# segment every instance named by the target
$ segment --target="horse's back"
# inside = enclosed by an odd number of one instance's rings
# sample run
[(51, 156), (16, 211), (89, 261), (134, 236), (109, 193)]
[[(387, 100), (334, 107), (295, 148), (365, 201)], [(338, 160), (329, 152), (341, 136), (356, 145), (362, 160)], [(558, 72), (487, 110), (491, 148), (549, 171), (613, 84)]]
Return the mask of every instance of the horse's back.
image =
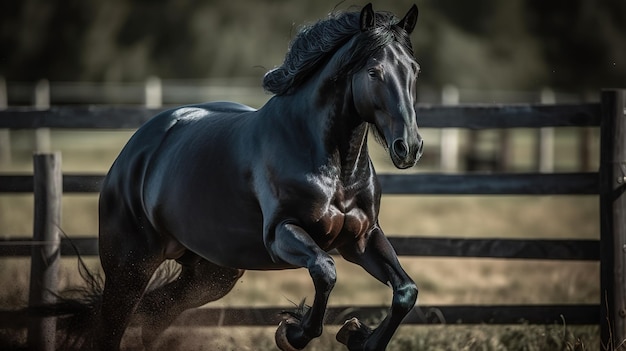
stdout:
[[(117, 181), (129, 185), (133, 185), (133, 189), (136, 189), (137, 182), (144, 182), (149, 166), (164, 145), (172, 143), (171, 135), (177, 129), (185, 129), (188, 134), (193, 135), (194, 128), (187, 128), (183, 126), (206, 120), (216, 119), (222, 122), (231, 115), (236, 115), (257, 111), (249, 106), (233, 102), (212, 102), (208, 103), (179, 107), (161, 112), (140, 127), (127, 143), (112, 166), (103, 186), (105, 191)], [(179, 139), (175, 142), (184, 143), (188, 141)]]
[(191, 105), (188, 107), (193, 107), (205, 109), (208, 111), (213, 112), (234, 113), (253, 112), (257, 110), (246, 105), (240, 103), (227, 101), (218, 101), (216, 102), (210, 102), (201, 104)]
[[(121, 152), (105, 180), (101, 195), (101, 207), (114, 207), (101, 221), (121, 222), (119, 218), (114, 217), (126, 214), (133, 218), (143, 218), (145, 223), (136, 223), (134, 227), (141, 227), (143, 232), (174, 239), (188, 248), (210, 249), (219, 236), (235, 232), (246, 237), (256, 237), (261, 245), (261, 216), (249, 181), (251, 161), (254, 157), (254, 126), (250, 123), (256, 110), (244, 105), (228, 102), (219, 102), (185, 106), (162, 112), (154, 117), (138, 130)], [(247, 219), (232, 220), (244, 213)], [(210, 252), (197, 252), (207, 259)], [(215, 232), (218, 237), (208, 233)], [(132, 234), (141, 238), (141, 234)]]

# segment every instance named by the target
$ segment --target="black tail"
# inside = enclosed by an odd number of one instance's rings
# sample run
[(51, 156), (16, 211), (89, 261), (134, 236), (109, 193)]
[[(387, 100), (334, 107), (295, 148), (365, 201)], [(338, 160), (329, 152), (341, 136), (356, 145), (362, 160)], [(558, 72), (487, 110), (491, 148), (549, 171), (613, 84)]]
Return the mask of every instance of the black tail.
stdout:
[(100, 315), (104, 285), (104, 278), (98, 273), (91, 272), (87, 267), (81, 256), (77, 252), (78, 262), (78, 271), (85, 284), (84, 286), (71, 288), (66, 290), (57, 296), (58, 301), (52, 305), (36, 307), (39, 311), (46, 312), (48, 316), (58, 316), (57, 325), (57, 337), (61, 340), (56, 340), (60, 350), (94, 350), (98, 346), (94, 344), (97, 340), (96, 333), (100, 319)]
[[(15, 329), (25, 329), (33, 319), (48, 317), (57, 317), (56, 349), (61, 350), (92, 350), (97, 349), (96, 336), (102, 300), (102, 293), (104, 285), (104, 279), (100, 274), (91, 272), (87, 267), (81, 256), (76, 252), (78, 259), (78, 270), (80, 275), (85, 283), (83, 287), (76, 287), (68, 289), (57, 295), (57, 302), (36, 306), (31, 306), (18, 310), (0, 311), (0, 328)], [(18, 341), (19, 337), (9, 337), (10, 334), (19, 335), (17, 331), (13, 333), (3, 333), (6, 340), (0, 340), (0, 345), (10, 341), (10, 349), (28, 349), (28, 347), (21, 345), (24, 340)]]
[[(18, 310), (4, 311), (0, 310), (0, 349), (4, 350), (5, 345), (11, 345), (10, 349), (27, 349), (12, 337), (8, 338), (2, 333), (2, 329), (22, 329), (27, 327), (34, 318), (57, 317), (57, 349), (70, 351), (89, 350), (98, 349), (98, 331), (100, 327), (102, 301), (104, 285), (104, 277), (99, 273), (91, 272), (80, 255), (78, 249), (70, 240), (78, 258), (78, 272), (84, 282), (84, 286), (69, 288), (56, 295), (58, 302), (37, 306), (31, 306)], [(180, 273), (180, 265), (174, 261), (170, 261), (163, 264), (155, 273), (147, 289), (147, 293), (176, 279)], [(150, 313), (140, 304), (137, 309), (138, 314)]]

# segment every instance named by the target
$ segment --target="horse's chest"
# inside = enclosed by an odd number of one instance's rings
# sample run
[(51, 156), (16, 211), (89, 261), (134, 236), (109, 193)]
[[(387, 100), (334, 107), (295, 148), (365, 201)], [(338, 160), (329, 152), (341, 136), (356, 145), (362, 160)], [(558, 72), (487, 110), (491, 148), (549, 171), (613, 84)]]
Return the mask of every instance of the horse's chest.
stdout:
[(348, 241), (356, 240), (366, 232), (371, 226), (372, 220), (363, 209), (355, 205), (355, 199), (336, 199), (326, 204), (321, 211), (321, 215), (316, 221), (316, 240), (321, 247), (325, 249), (330, 249)]
[(323, 175), (309, 176), (307, 184), (299, 193), (299, 205), (308, 204), (303, 207), (304, 211), (302, 218), (309, 218), (303, 222), (308, 224), (307, 229), (316, 242), (324, 249), (329, 249), (340, 245), (346, 242), (356, 240), (368, 230), (375, 220), (375, 214), (368, 212), (367, 208), (374, 208), (363, 204), (371, 202), (372, 195), (369, 188), (345, 184), (335, 175)]
[(330, 205), (327, 210), (325, 215), (320, 220), (324, 237), (328, 239), (333, 240), (343, 233), (354, 237), (358, 237), (366, 231), (370, 223), (368, 217), (362, 209), (358, 208), (352, 208), (348, 210), (343, 210), (334, 205)]

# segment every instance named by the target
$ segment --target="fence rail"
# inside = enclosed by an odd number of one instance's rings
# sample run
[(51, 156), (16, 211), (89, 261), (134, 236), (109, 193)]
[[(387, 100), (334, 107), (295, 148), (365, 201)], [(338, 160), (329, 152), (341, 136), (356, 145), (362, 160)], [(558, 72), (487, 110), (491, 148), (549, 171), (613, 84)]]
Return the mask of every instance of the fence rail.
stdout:
[[(626, 91), (604, 91), (602, 95), (602, 103), (563, 105), (501, 105), (417, 106), (419, 126), (430, 128), (465, 128), (469, 129), (571, 127), (602, 127), (601, 151), (603, 162), (599, 172), (582, 173), (477, 174), (412, 174), (408, 175), (386, 174), (380, 176), (383, 192), (387, 194), (507, 195), (601, 195), (602, 240), (549, 240), (436, 238), (391, 236), (390, 240), (400, 255), (411, 256), (483, 257), (513, 259), (531, 259), (601, 261), (601, 305), (515, 305), (493, 306), (422, 306), (415, 309), (405, 322), (414, 324), (448, 322), (503, 324), (524, 322), (529, 323), (559, 323), (564, 317), (568, 324), (600, 324), (603, 344), (607, 345), (610, 339), (615, 346), (626, 337), (626, 330), (623, 326), (626, 307), (621, 305), (619, 292), (624, 292), (624, 281), (614, 273), (624, 271), (624, 260), (621, 243), (626, 240), (626, 231), (621, 224), (626, 217), (624, 204), (625, 175), (619, 176), (620, 167), (626, 167), (626, 159), (621, 159), (626, 147), (623, 117), (626, 112)], [(160, 110), (135, 107), (95, 107), (55, 107), (45, 110), (13, 108), (0, 112), (0, 128), (19, 129), (54, 128), (73, 129), (135, 129)], [(276, 315), (281, 309), (277, 307), (253, 308), (222, 308), (196, 309), (185, 313), (194, 316), (194, 325), (273, 325), (277, 322)], [(99, 191), (104, 175), (66, 174), (63, 178), (64, 193), (94, 193)], [(33, 191), (33, 177), (29, 175), (6, 175), (0, 175), (0, 193), (29, 193)], [(73, 255), (76, 250), (85, 255), (97, 255), (97, 240), (93, 237), (72, 237), (73, 247), (66, 239), (61, 242), (62, 255)], [(46, 244), (25, 238), (0, 241), (0, 256), (28, 256), (33, 245)], [(357, 307), (349, 309), (350, 314), (381, 314), (386, 310), (381, 307)], [(333, 322), (348, 311), (348, 307), (333, 307), (329, 312), (329, 321)], [(0, 312), (0, 327), (6, 327), (5, 319)], [(616, 321), (612, 330), (603, 321)]]
[[(410, 175), (396, 174), (383, 174), (378, 176), (381, 183), (383, 193), (391, 195), (533, 195), (598, 195), (599, 187), (598, 173), (588, 172), (589, 173), (519, 174), (500, 174), (496, 175), (486, 174), (414, 174)], [(89, 175), (67, 174), (63, 178), (63, 188), (65, 193), (98, 193), (105, 175)], [(0, 193), (33, 193), (33, 175), (0, 175)]]
[[(600, 111), (601, 107), (599, 103), (589, 103), (587, 104), (556, 104), (552, 105), (532, 104), (500, 105), (483, 105), (479, 104), (454, 106), (422, 105), (416, 106), (418, 124), (423, 128), (457, 128), (480, 129), (562, 127), (573, 126), (580, 127), (600, 125)], [(157, 113), (165, 109), (152, 109), (136, 106), (111, 107), (107, 106), (53, 106), (48, 109), (40, 110), (27, 107), (12, 107), (0, 112), (0, 128), (15, 129), (57, 128), (68, 129), (136, 129)]]
[[(588, 261), (599, 261), (599, 240), (550, 240), (540, 239), (536, 240), (520, 239), (483, 239), (411, 237), (389, 236), (389, 240), (396, 250), (397, 254), (401, 256), (444, 257), (467, 257), (513, 259), (567, 260)], [(98, 255), (98, 239), (93, 236), (74, 236), (70, 239), (61, 239), (61, 254), (65, 256), (82, 255)], [(47, 242), (38, 241), (22, 238), (17, 239), (0, 239), (0, 256), (30, 256), (32, 247), (36, 245), (46, 245)]]

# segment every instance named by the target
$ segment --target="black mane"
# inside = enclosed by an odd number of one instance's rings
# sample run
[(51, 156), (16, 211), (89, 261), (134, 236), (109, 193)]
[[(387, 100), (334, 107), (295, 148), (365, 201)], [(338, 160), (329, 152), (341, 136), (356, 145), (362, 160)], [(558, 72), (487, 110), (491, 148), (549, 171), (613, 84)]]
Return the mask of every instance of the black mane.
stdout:
[(314, 24), (301, 29), (291, 43), (282, 65), (266, 73), (263, 82), (263, 86), (266, 91), (279, 95), (289, 94), (303, 83), (311, 74), (315, 72), (341, 47), (355, 37), (353, 46), (341, 60), (343, 69), (338, 74), (350, 74), (360, 69), (374, 52), (394, 41), (400, 42), (412, 52), (412, 47), (407, 32), (395, 25), (399, 21), (393, 14), (382, 12), (376, 13), (376, 24), (373, 29), (362, 32), (360, 28), (360, 12), (344, 12), (336, 14), (331, 14), (328, 18), (321, 20)]

